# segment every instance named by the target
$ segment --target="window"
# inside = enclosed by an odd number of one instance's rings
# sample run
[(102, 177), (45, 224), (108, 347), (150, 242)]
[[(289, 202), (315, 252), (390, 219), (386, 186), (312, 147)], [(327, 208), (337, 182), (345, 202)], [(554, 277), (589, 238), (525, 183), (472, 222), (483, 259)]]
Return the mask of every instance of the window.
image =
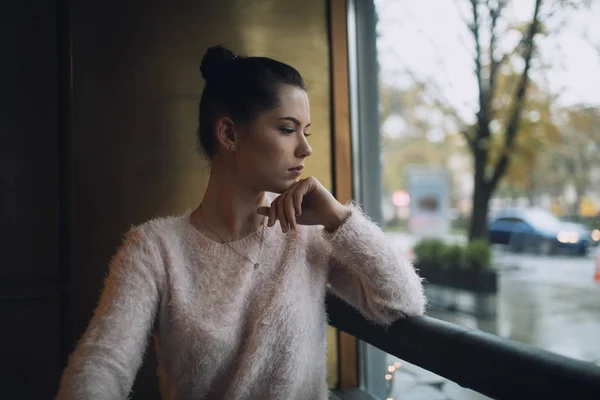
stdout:
[[(498, 211), (511, 208), (521, 210), (534, 209), (529, 225), (551, 228), (565, 219), (583, 224), (590, 231), (600, 231), (600, 84), (595, 77), (600, 76), (600, 28), (594, 21), (600, 20), (600, 2), (508, 1), (456, 0), (452, 2), (394, 0), (350, 1), (349, 6), (349, 42), (355, 197), (408, 257), (415, 244), (425, 237), (436, 236), (445, 241), (466, 244), (476, 239), (489, 240), (488, 223)], [(430, 315), (600, 365), (600, 344), (591, 338), (600, 336), (600, 310), (584, 304), (600, 304), (600, 295), (593, 281), (592, 267), (598, 245), (571, 256), (532, 251), (513, 253), (510, 248), (491, 248), (492, 261), (487, 267), (498, 270), (497, 316), (485, 319), (450, 310), (429, 309)], [(361, 385), (377, 398), (484, 398), (390, 356), (366, 344), (361, 344)], [(523, 223), (521, 218), (509, 217), (501, 225)]]

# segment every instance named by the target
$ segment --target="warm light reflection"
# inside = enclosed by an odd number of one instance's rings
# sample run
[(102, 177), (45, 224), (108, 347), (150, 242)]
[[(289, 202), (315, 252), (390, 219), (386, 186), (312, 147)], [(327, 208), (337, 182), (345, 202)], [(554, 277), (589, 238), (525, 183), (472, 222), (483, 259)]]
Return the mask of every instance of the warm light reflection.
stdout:
[(389, 372), (392, 373), (394, 372), (396, 368), (393, 366), (389, 366), (388, 369)]
[(390, 374), (386, 374), (385, 377), (386, 380), (390, 380), (392, 379), (392, 375)]
[(575, 232), (568, 232), (562, 231), (558, 233), (557, 238), (559, 242), (564, 243), (577, 243), (579, 240), (579, 235)]
[(592, 239), (595, 241), (600, 241), (600, 230), (598, 229), (594, 229), (591, 235)]
[(400, 368), (401, 364), (400, 362), (396, 361), (395, 363), (394, 361), (394, 366), (396, 369)]

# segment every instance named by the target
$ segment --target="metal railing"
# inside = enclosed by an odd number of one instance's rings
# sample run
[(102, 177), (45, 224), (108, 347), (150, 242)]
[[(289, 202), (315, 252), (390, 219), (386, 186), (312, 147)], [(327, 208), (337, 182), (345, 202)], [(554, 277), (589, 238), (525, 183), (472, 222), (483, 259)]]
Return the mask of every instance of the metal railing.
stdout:
[(400, 320), (386, 328), (370, 323), (349, 305), (332, 295), (328, 295), (327, 306), (330, 324), (390, 354), (494, 399), (600, 399), (600, 366), (558, 355), (532, 346), (519, 343), (478, 330), (464, 327), (425, 316)]

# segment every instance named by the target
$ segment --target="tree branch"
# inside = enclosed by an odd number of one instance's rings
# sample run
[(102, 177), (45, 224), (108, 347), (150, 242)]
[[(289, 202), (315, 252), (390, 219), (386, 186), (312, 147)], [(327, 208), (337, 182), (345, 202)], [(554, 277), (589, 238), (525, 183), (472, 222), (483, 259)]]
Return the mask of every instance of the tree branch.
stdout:
[(473, 153), (475, 150), (475, 142), (473, 138), (469, 135), (469, 131), (468, 128), (459, 129), (460, 132), (466, 140), (469, 147)]
[(459, 1), (460, 0), (454, 0), (455, 5), (457, 10), (458, 15), (461, 19), (465, 25), (465, 26), (469, 27), (471, 24), (464, 14), (462, 13), (461, 8)]
[(473, 35), (475, 43), (475, 55), (474, 59), (475, 63), (475, 71), (479, 92), (479, 103), (480, 109), (478, 113), (478, 118), (479, 128), (477, 131), (477, 136), (476, 141), (489, 136), (489, 129), (481, 129), (484, 128), (483, 124), (488, 122), (487, 115), (488, 117), (487, 108), (487, 89), (484, 84), (482, 73), (482, 54), (479, 33), (480, 24), (479, 26), (478, 5), (479, 0), (471, 0), (473, 19), (473, 23), (469, 25), (470, 30)]
[(515, 99), (508, 117), (508, 122), (506, 125), (504, 150), (502, 151), (500, 159), (497, 164), (492, 177), (489, 181), (489, 185), (494, 189), (504, 174), (508, 166), (510, 154), (513, 149), (516, 136), (519, 129), (521, 113), (522, 108), (525, 101), (525, 96), (529, 79), (529, 73), (531, 61), (534, 50), (534, 38), (538, 31), (539, 23), (539, 12), (542, 0), (536, 0), (533, 17), (526, 36), (523, 40), (525, 66), (519, 80), (515, 95)]
[(489, 88), (487, 105), (490, 112), (490, 119), (494, 118), (491, 114), (493, 112), (492, 103), (493, 96), (495, 92), (497, 74), (499, 67), (504, 59), (497, 60), (494, 56), (496, 45), (497, 36), (496, 33), (497, 21), (506, 5), (506, 0), (499, 0), (496, 7), (494, 8), (488, 3), (491, 23), (490, 28), (490, 40), (489, 49), (490, 67)]
[(414, 83), (424, 88), (431, 87), (435, 89), (436, 95), (432, 96), (435, 104), (443, 113), (448, 114), (453, 118), (459, 127), (468, 125), (460, 116), (457, 111), (453, 108), (451, 104), (439, 88), (433, 81), (429, 81), (425, 82), (421, 80), (416, 76), (414, 72), (407, 68), (403, 68), (404, 72), (411, 78)]
[(598, 56), (599, 58), (600, 56), (600, 42), (596, 43), (587, 35), (585, 34), (581, 35), (581, 36), (594, 51)]

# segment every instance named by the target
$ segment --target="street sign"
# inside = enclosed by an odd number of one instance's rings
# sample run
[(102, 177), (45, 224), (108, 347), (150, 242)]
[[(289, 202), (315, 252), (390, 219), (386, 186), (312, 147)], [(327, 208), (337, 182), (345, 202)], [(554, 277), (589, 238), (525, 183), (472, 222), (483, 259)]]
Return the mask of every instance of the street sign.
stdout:
[(426, 236), (440, 236), (450, 233), (450, 222), (448, 217), (449, 205), (448, 172), (445, 167), (439, 167), (423, 165), (411, 165), (405, 169), (408, 191), (408, 195), (410, 199), (409, 206), (409, 228), (410, 232)]

